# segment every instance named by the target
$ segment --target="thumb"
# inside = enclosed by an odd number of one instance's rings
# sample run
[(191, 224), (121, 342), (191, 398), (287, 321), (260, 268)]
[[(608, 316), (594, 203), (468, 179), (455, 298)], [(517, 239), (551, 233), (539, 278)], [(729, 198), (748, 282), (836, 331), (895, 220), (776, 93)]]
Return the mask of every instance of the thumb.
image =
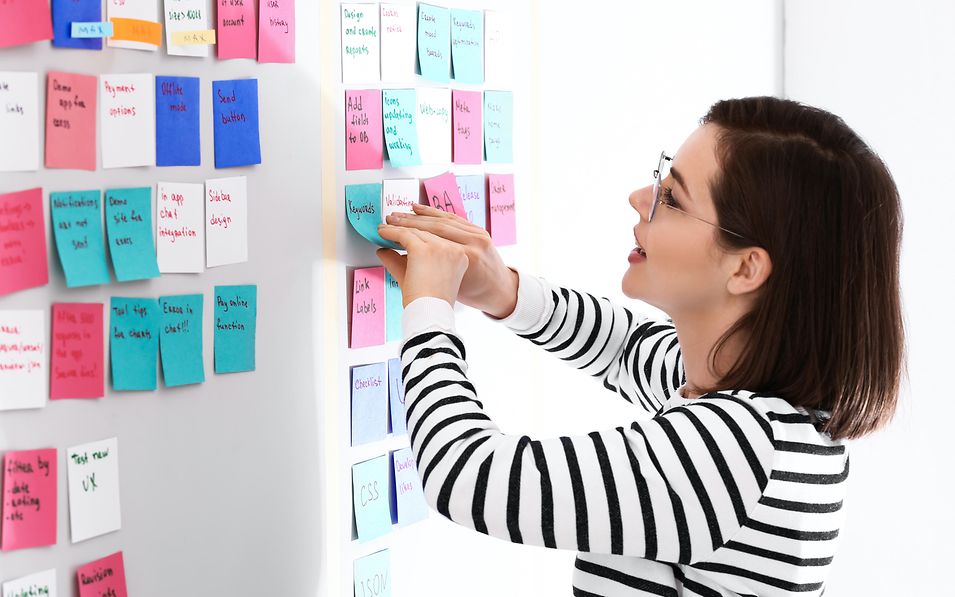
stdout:
[(383, 248), (378, 248), (376, 254), (384, 266), (395, 279), (398, 282), (399, 286), (403, 286), (403, 282), (407, 265), (407, 255), (401, 255), (394, 250)]

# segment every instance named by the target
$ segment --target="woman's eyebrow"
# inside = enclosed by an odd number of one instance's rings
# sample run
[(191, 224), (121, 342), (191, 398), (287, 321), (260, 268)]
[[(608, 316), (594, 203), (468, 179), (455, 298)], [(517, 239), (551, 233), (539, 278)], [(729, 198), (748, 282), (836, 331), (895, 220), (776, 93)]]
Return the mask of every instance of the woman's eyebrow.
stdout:
[(690, 197), (689, 192), (684, 179), (681, 173), (674, 168), (671, 167), (670, 172), (676, 181), (683, 189), (687, 198), (692, 202), (692, 198)]

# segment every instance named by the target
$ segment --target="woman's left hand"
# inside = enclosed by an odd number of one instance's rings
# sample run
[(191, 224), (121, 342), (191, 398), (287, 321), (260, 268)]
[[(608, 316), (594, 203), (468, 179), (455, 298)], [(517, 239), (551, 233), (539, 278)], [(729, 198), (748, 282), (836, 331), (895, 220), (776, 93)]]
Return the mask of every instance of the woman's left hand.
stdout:
[(403, 303), (405, 307), (417, 298), (430, 296), (445, 300), (453, 306), (457, 298), (463, 277), (468, 268), (468, 257), (462, 245), (445, 239), (426, 231), (385, 224), (381, 224), (378, 230), (381, 237), (399, 244), (407, 251), (407, 255), (401, 255), (390, 249), (379, 249), (376, 254), (401, 287)]

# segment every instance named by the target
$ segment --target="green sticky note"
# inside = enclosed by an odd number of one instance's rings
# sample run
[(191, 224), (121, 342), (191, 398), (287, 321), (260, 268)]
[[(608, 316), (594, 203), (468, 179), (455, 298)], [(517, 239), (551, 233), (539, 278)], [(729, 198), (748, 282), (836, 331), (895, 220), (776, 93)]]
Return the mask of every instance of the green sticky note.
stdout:
[(99, 190), (70, 192), (54, 192), (50, 194), (51, 216), (57, 250), (67, 283), (69, 288), (99, 284), (106, 284), (110, 281), (106, 259), (102, 225), (101, 194)]
[(446, 8), (418, 3), (418, 27), (417, 32), (420, 73), (424, 79), (440, 83), (448, 83), (450, 79), (451, 51), (450, 18), (450, 10)]
[(484, 116), (485, 158), (488, 163), (512, 163), (512, 91), (484, 91)]
[(105, 192), (106, 226), (110, 251), (115, 274), (120, 282), (158, 277), (160, 275), (153, 238), (151, 195), (151, 186), (140, 188), (110, 189)]
[(203, 294), (189, 295), (163, 296), (158, 299), (161, 316), (160, 337), (160, 351), (165, 386), (174, 386), (201, 383), (205, 381), (202, 353)]
[(257, 287), (253, 285), (238, 285), (234, 286), (215, 286), (214, 365), (216, 373), (229, 373), (255, 370), (255, 339), (257, 304)]
[(355, 560), (353, 572), (354, 580), (354, 597), (391, 597), (390, 566), (390, 554), (388, 549), (384, 549)]
[(392, 524), (389, 491), (389, 459), (387, 454), (352, 465), (354, 518), (359, 542), (364, 542), (391, 532)]
[(110, 329), (109, 338), (111, 370), (113, 389), (118, 391), (129, 390), (155, 390), (157, 386), (157, 364), (160, 317), (158, 303), (155, 299), (139, 298), (111, 297), (110, 308)]
[(468, 84), (481, 84), (484, 80), (484, 24), (483, 11), (476, 10), (451, 9), (451, 49), (453, 76), (456, 82)]
[(395, 90), (383, 90), (383, 123), (385, 135), (385, 146), (388, 158), (392, 167), (399, 167), (421, 165), (421, 158), (419, 149), (416, 119), (415, 115), (417, 110), (417, 97), (415, 89), (399, 89)]

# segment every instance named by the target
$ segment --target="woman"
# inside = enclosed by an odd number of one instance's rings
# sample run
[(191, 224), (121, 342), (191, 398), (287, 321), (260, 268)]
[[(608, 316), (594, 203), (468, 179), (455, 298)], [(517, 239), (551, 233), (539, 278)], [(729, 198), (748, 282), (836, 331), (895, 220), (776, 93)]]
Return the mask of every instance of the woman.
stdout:
[[(882, 428), (894, 414), (905, 360), (898, 268), (902, 219), (898, 191), (882, 160), (839, 118), (822, 110), (769, 96), (716, 102), (672, 159), (662, 155), (653, 186), (634, 191), (628, 199), (639, 217), (622, 291), (668, 313), (668, 321), (652, 321), (608, 302), (505, 267), (484, 230), (438, 210), (416, 206), (414, 215), (390, 217), (379, 233), (407, 249), (406, 257), (382, 248), (380, 258), (402, 287), (405, 306), (402, 357), (410, 440), (430, 504), (450, 520), (505, 540), (579, 551), (573, 577), (574, 595), (820, 595), (837, 546), (849, 465), (846, 442)], [(539, 440), (502, 434), (484, 412), (466, 375), (465, 347), (455, 333), (452, 305), (457, 300), (484, 311), (524, 337), (602, 381), (603, 385), (648, 412), (652, 418), (581, 436)]]

